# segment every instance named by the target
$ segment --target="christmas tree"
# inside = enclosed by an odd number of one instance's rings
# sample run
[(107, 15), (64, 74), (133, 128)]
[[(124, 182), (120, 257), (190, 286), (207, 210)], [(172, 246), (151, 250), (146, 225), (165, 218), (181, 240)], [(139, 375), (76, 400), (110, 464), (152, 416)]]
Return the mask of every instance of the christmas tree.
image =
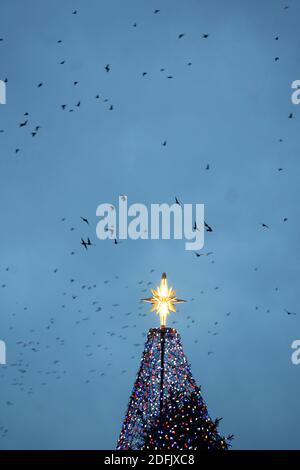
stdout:
[(180, 335), (176, 329), (166, 327), (166, 318), (170, 311), (175, 311), (175, 303), (185, 302), (177, 298), (174, 290), (168, 287), (166, 276), (164, 273), (160, 285), (156, 290), (152, 290), (153, 297), (144, 300), (153, 304), (152, 310), (156, 311), (160, 316), (160, 328), (154, 328), (149, 330), (140, 366), (129, 402), (128, 409), (123, 424), (117, 446), (118, 450), (211, 450), (215, 449), (224, 450), (228, 448), (231, 435), (226, 439), (219, 435), (217, 428), (220, 420), (212, 421), (209, 415), (200, 390), (192, 376), (191, 370), (183, 350)]

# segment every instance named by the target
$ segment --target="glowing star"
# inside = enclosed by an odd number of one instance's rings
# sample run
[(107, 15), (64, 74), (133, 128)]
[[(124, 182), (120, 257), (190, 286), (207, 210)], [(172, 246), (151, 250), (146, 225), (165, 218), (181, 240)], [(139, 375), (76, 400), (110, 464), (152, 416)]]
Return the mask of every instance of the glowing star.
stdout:
[(164, 274), (163, 272), (161, 280), (160, 285), (156, 290), (154, 289), (150, 289), (154, 297), (143, 299), (142, 300), (153, 304), (153, 307), (151, 308), (151, 312), (154, 311), (160, 316), (160, 326), (164, 328), (166, 325), (166, 319), (170, 312), (177, 312), (174, 304), (186, 302), (185, 300), (178, 299), (176, 296), (176, 292), (171, 286), (169, 289), (167, 279), (165, 272)]

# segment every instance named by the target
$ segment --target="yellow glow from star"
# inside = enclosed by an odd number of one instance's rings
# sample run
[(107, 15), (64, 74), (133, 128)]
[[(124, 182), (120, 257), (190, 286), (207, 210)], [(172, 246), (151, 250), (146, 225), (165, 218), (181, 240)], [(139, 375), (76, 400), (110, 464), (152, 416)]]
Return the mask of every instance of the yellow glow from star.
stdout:
[(167, 316), (172, 312), (176, 312), (175, 304), (185, 302), (184, 300), (177, 299), (176, 295), (176, 291), (171, 287), (169, 289), (167, 279), (165, 272), (164, 274), (163, 272), (160, 284), (156, 289), (151, 289), (153, 297), (142, 300), (153, 304), (151, 311), (155, 311), (160, 317), (160, 326), (165, 328)]

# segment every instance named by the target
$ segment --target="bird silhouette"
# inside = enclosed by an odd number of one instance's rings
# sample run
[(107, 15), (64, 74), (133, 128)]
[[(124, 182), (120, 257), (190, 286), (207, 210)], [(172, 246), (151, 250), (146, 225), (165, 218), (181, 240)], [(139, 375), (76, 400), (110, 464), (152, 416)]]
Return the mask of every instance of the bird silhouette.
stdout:
[(176, 196), (175, 197), (175, 203), (179, 205), (181, 206), (179, 207), (182, 207), (182, 203), (180, 202)]
[(204, 253), (195, 252), (193, 253), (197, 256), (195, 257), (198, 257), (204, 256)]
[(89, 244), (86, 242), (85, 241), (82, 237), (81, 239), (81, 245), (83, 245), (86, 250), (88, 249), (87, 245)]
[(288, 311), (289, 310), (285, 309), (284, 310), (287, 314), (288, 315), (296, 315), (296, 313)]

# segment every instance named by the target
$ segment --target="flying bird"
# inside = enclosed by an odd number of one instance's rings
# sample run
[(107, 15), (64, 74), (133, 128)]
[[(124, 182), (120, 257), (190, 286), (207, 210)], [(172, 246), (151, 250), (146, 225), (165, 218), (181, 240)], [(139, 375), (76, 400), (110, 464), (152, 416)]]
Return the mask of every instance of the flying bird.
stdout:
[(86, 242), (85, 241), (82, 237), (81, 239), (81, 246), (82, 244), (87, 251), (88, 248), (87, 247), (88, 243)]
[(28, 121), (28, 120), (23, 121), (25, 122), (20, 123), (19, 127), (25, 127), (27, 125)]
[(288, 315), (296, 315), (296, 313), (288, 311), (289, 310), (285, 309), (284, 310), (287, 314)]
[(110, 69), (110, 64), (108, 64), (104, 67), (107, 73), (108, 72), (112, 69)]
[(175, 197), (175, 203), (181, 206), (182, 208), (182, 203), (180, 202), (176, 196)]
[(204, 33), (203, 32), (202, 37), (206, 39), (207, 37), (208, 39), (209, 35), (208, 33)]
[(181, 33), (178, 35), (178, 39), (180, 39), (184, 37), (185, 35), (185, 33)]

